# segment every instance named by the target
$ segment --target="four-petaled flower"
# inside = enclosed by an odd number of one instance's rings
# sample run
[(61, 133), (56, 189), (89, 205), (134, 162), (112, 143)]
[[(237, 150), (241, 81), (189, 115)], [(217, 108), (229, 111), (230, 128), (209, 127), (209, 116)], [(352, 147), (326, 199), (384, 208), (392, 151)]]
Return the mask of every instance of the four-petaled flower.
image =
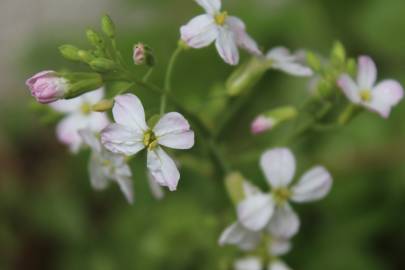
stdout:
[(271, 61), (271, 68), (283, 71), (291, 75), (298, 76), (308, 77), (313, 75), (313, 70), (299, 62), (301, 57), (298, 53), (292, 55), (287, 48), (283, 47), (276, 47), (268, 51), (266, 55), (267, 60)]
[(222, 59), (227, 63), (231, 65), (236, 65), (239, 61), (239, 56), (238, 47), (245, 49), (249, 52), (256, 55), (260, 55), (261, 53), (255, 41), (247, 34), (245, 24), (238, 17), (230, 16), (225, 12), (221, 12), (221, 0), (196, 0), (197, 3), (205, 9), (206, 14), (195, 17), (186, 25), (181, 27), (181, 39), (189, 46), (193, 48), (200, 48), (208, 46), (214, 41), (218, 52)]
[(106, 188), (110, 181), (115, 181), (118, 185), (129, 203), (133, 203), (134, 199), (133, 193), (132, 176), (131, 170), (127, 164), (125, 155), (112, 153), (103, 147), (100, 141), (92, 131), (88, 129), (79, 130), (80, 135), (82, 136), (83, 140), (92, 150), (91, 157), (89, 163), (89, 167), (90, 181), (93, 188), (97, 190), (102, 190)]
[(398, 104), (403, 97), (403, 89), (399, 82), (392, 80), (384, 80), (376, 85), (377, 73), (376, 65), (373, 60), (367, 56), (360, 56), (358, 60), (358, 67), (357, 82), (354, 82), (352, 78), (347, 74), (343, 74), (338, 80), (338, 84), (348, 99), (353, 103), (364, 107), (381, 115), (382, 117), (387, 118), (389, 115), (392, 107)]
[(75, 153), (79, 150), (82, 143), (82, 139), (78, 132), (79, 130), (88, 128), (94, 132), (99, 132), (109, 124), (109, 121), (106, 113), (96, 112), (92, 111), (92, 106), (104, 98), (104, 89), (99, 89), (87, 93), (75, 98), (67, 100), (59, 100), (50, 104), (51, 107), (57, 111), (67, 114), (57, 126), (56, 131), (58, 139), (63, 143), (69, 146), (70, 150)]
[(289, 238), (296, 234), (299, 228), (300, 221), (288, 202), (290, 200), (298, 203), (318, 200), (326, 196), (332, 185), (332, 179), (330, 174), (324, 167), (316, 166), (305, 173), (296, 184), (290, 187), (295, 171), (295, 158), (289, 149), (285, 148), (276, 148), (266, 152), (262, 155), (260, 164), (268, 182), (272, 189), (270, 193), (257, 193), (247, 197), (242, 202), (238, 204), (237, 210), (239, 222), (247, 229), (255, 231), (259, 231), (265, 228), (272, 235), (283, 238)]
[(182, 115), (176, 112), (171, 112), (163, 115), (157, 123), (152, 129), (147, 126), (145, 119), (145, 112), (140, 100), (134, 94), (124, 94), (116, 97), (113, 109), (113, 116), (116, 123), (110, 125), (103, 130), (101, 134), (101, 140), (104, 146), (109, 150), (115, 153), (121, 153), (127, 155), (133, 155), (145, 148), (147, 149), (147, 166), (154, 179), (162, 186), (166, 186), (172, 191), (176, 190), (180, 175), (175, 163), (171, 157), (163, 150), (161, 146), (177, 149), (190, 149), (194, 144), (194, 132), (190, 129), (190, 125)]

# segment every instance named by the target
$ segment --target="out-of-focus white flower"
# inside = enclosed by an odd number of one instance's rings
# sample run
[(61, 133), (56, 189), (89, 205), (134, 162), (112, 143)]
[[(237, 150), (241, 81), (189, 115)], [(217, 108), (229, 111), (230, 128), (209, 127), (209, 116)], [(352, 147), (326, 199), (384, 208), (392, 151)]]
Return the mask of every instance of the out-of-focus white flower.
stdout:
[(300, 223), (297, 215), (292, 209), (288, 201), (299, 202), (308, 202), (318, 200), (326, 196), (332, 185), (332, 177), (324, 167), (316, 166), (305, 173), (296, 184), (290, 187), (295, 171), (295, 158), (289, 149), (285, 148), (276, 148), (266, 152), (262, 155), (260, 164), (262, 169), (271, 188), (271, 193), (257, 193), (244, 199), (237, 207), (238, 219), (243, 226), (250, 230), (259, 231), (265, 228), (272, 235), (282, 238), (289, 238), (296, 234), (299, 228)]
[(255, 41), (247, 34), (245, 24), (238, 18), (233, 16), (229, 16), (227, 12), (221, 10), (221, 0), (195, 0), (199, 5), (204, 8), (206, 14), (200, 15), (194, 18), (187, 24), (181, 27), (181, 39), (189, 46), (193, 48), (200, 48), (208, 46), (214, 41), (218, 52), (222, 59), (227, 63), (231, 65), (236, 65), (239, 61), (239, 56), (238, 47), (242, 48), (253, 54), (260, 55), (261, 53)]
[(78, 152), (82, 143), (82, 139), (78, 132), (79, 130), (88, 128), (94, 132), (99, 132), (109, 124), (108, 116), (104, 113), (92, 111), (92, 106), (104, 98), (104, 89), (99, 89), (87, 93), (75, 98), (66, 100), (59, 100), (49, 104), (53, 109), (66, 115), (57, 126), (56, 131), (59, 141), (69, 146), (69, 149), (74, 153)]
[(262, 263), (260, 259), (260, 258), (252, 256), (248, 257), (236, 260), (234, 264), (234, 269), (237, 270), (262, 270)]
[(116, 97), (113, 112), (114, 119), (116, 123), (111, 124), (102, 131), (101, 136), (101, 140), (104, 146), (110, 151), (127, 155), (134, 155), (146, 147), (147, 151), (147, 166), (155, 181), (162, 186), (166, 186), (172, 191), (176, 190), (177, 185), (180, 178), (180, 174), (173, 159), (165, 152), (161, 146), (177, 149), (190, 149), (194, 144), (194, 133), (190, 128), (188, 121), (180, 114), (176, 112), (171, 112), (163, 115), (157, 123), (152, 129), (147, 126), (145, 119), (145, 112), (140, 100), (134, 94), (124, 94)]
[(267, 52), (266, 58), (271, 61), (271, 68), (279, 70), (295, 76), (301, 76), (305, 77), (313, 75), (313, 71), (308, 67), (302, 64), (300, 60), (303, 59), (299, 53), (295, 54), (291, 54), (287, 48), (281, 47), (276, 47)]
[(92, 187), (97, 190), (102, 190), (106, 188), (110, 181), (115, 181), (118, 185), (129, 203), (133, 203), (134, 198), (133, 194), (132, 175), (129, 166), (128, 166), (124, 155), (116, 154), (109, 151), (102, 146), (99, 140), (91, 130), (87, 129), (79, 130), (79, 132), (84, 142), (91, 148), (92, 152), (89, 164), (89, 171)]
[(270, 262), (267, 269), (270, 270), (290, 270), (292, 269), (288, 267), (283, 261), (279, 260), (274, 260)]
[(358, 70), (357, 79), (356, 83), (348, 74), (343, 74), (338, 80), (338, 84), (348, 99), (353, 103), (364, 107), (379, 114), (384, 118), (388, 117), (393, 106), (397, 105), (403, 97), (403, 89), (399, 82), (392, 80), (384, 80), (376, 85), (377, 73), (377, 69), (373, 60), (367, 56), (360, 56), (358, 60)]

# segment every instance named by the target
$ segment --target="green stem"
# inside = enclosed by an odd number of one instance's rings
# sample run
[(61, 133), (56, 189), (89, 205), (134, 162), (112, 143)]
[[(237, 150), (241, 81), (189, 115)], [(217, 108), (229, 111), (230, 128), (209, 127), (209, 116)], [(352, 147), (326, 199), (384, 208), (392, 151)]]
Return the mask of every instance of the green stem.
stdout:
[(167, 96), (170, 94), (171, 90), (171, 81), (174, 68), (174, 66), (179, 55), (183, 49), (181, 46), (178, 46), (171, 56), (168, 66), (165, 78), (164, 87), (164, 92), (161, 98), (160, 113), (162, 114), (165, 112), (167, 103)]
[(149, 69), (144, 76), (142, 80), (143, 82), (147, 82), (151, 75), (152, 75), (153, 71), (153, 67), (150, 67)]

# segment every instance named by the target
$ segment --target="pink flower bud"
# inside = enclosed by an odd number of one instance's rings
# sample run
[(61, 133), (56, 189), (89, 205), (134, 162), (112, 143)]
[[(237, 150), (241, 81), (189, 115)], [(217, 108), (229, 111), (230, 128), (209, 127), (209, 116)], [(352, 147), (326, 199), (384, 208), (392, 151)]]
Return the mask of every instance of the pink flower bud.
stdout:
[(32, 96), (34, 96), (38, 102), (43, 103), (50, 103), (55, 101), (63, 97), (68, 90), (68, 82), (65, 78), (58, 76), (56, 72), (52, 71), (43, 71), (36, 74), (32, 77), (27, 80), (26, 84), (29, 88), (31, 92)]
[(140, 43), (139, 43), (134, 46), (133, 57), (134, 63), (137, 65), (142, 65), (145, 61), (145, 48), (144, 44)]
[(273, 120), (262, 115), (260, 115), (252, 122), (251, 127), (251, 131), (253, 134), (257, 134), (262, 133), (267, 130), (272, 128), (274, 124), (274, 121), (271, 121)]

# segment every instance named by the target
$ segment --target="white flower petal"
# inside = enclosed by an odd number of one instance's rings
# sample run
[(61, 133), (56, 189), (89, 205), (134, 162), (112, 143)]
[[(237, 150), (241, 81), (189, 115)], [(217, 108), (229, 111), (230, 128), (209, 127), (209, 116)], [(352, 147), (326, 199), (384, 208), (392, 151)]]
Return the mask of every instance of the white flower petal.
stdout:
[(261, 190), (257, 187), (248, 181), (243, 181), (243, 189), (245, 197), (248, 197), (261, 193)]
[(296, 164), (295, 157), (289, 149), (285, 148), (276, 148), (266, 151), (261, 157), (260, 164), (263, 171), (269, 184), (274, 188), (281, 187), (286, 187), (292, 180), (295, 173)]
[(237, 65), (239, 61), (239, 54), (236, 43), (235, 37), (233, 32), (223, 27), (219, 27), (218, 29), (219, 31), (218, 36), (216, 40), (216, 47), (219, 54), (223, 60), (227, 63), (231, 65)]
[(110, 180), (108, 178), (104, 173), (104, 171), (101, 163), (100, 162), (100, 157), (96, 154), (94, 152), (90, 159), (89, 164), (89, 169), (90, 181), (93, 188), (97, 190), (102, 190), (106, 188)]
[(205, 11), (209, 14), (214, 15), (220, 11), (221, 7), (221, 1), (219, 0), (196, 0), (196, 1), (200, 6), (204, 8)]
[(228, 25), (233, 32), (235, 36), (237, 45), (242, 48), (255, 55), (261, 55), (262, 53), (258, 47), (258, 46), (255, 40), (254, 40), (247, 34), (245, 25), (242, 20), (238, 18), (233, 16), (229, 16), (226, 21), (226, 25)]
[(300, 64), (298, 63), (286, 62), (280, 63), (274, 63), (272, 66), (272, 68), (280, 70), (291, 75), (298, 76), (306, 77), (311, 76), (313, 75), (313, 71), (310, 68)]
[(213, 17), (209, 15), (199, 15), (193, 19), (185, 25), (180, 28), (181, 38), (187, 45), (193, 48), (200, 48), (205, 47), (209, 45), (217, 38), (218, 34), (218, 30)]
[(111, 124), (102, 131), (101, 136), (101, 141), (105, 148), (114, 153), (119, 153), (127, 155), (134, 155), (145, 147), (143, 143), (143, 134), (129, 128), (125, 126), (118, 124)]
[(79, 114), (71, 114), (63, 119), (57, 126), (56, 130), (57, 136), (59, 141), (69, 146), (70, 150), (74, 153), (77, 153), (82, 143), (82, 139), (78, 132), (80, 130), (88, 127), (88, 118)]
[(63, 113), (70, 113), (79, 112), (81, 108), (83, 101), (82, 96), (80, 96), (75, 98), (69, 99), (61, 99), (51, 103), (48, 105), (51, 107), (56, 111)]
[(358, 60), (358, 71), (357, 82), (361, 90), (370, 90), (372, 89), (377, 77), (377, 69), (375, 64), (373, 60), (368, 56), (360, 56)]
[(360, 91), (360, 90), (356, 84), (348, 74), (345, 74), (341, 75), (337, 82), (338, 86), (343, 90), (343, 92), (350, 101), (355, 104), (359, 104), (361, 102)]
[(164, 198), (164, 192), (162, 188), (148, 171), (147, 176), (149, 187), (154, 198), (158, 200), (160, 200)]
[(224, 230), (220, 237), (219, 242), (221, 246), (228, 244), (230, 245), (234, 245), (238, 246), (241, 250), (247, 251), (255, 249), (259, 243), (261, 239), (261, 233), (257, 232), (251, 231), (245, 228), (238, 222), (231, 225)]
[(194, 144), (194, 132), (190, 130), (190, 126), (187, 120), (180, 114), (176, 112), (171, 112), (164, 115), (155, 126), (153, 129), (154, 134), (158, 139), (158, 143), (167, 147), (178, 149), (187, 149), (191, 148)]
[(396, 81), (392, 80), (384, 80), (375, 87), (372, 91), (372, 97), (371, 102), (365, 105), (369, 108), (379, 113), (382, 117), (387, 118), (389, 115), (392, 107), (398, 104), (402, 99), (404, 94), (402, 86)]
[(279, 260), (274, 260), (276, 261), (273, 261), (269, 264), (268, 269), (269, 270), (291, 270), (285, 263)]
[(262, 264), (260, 258), (251, 256), (252, 257), (248, 257), (241, 259), (236, 260), (234, 264), (234, 269), (237, 270), (262, 270)]
[(115, 97), (115, 103), (112, 111), (114, 118), (115, 122), (124, 126), (130, 127), (132, 129), (140, 132), (148, 129), (147, 125), (145, 121), (145, 116), (144, 109), (141, 102), (138, 97), (132, 94), (126, 94)]
[(119, 175), (117, 175), (115, 179), (117, 182), (120, 188), (120, 189), (129, 203), (132, 204), (134, 201), (133, 189), (133, 185), (131, 177)]
[(156, 181), (162, 186), (167, 186), (171, 192), (176, 190), (178, 182), (180, 178), (180, 174), (173, 159), (169, 156), (167, 154), (162, 148), (158, 147), (154, 150), (148, 151), (147, 160), (147, 166), (151, 174)]
[(258, 231), (262, 229), (266, 226), (274, 212), (274, 203), (271, 196), (268, 194), (258, 194), (253, 196), (248, 197), (240, 203), (238, 204), (237, 209), (238, 219), (241, 224), (249, 230)]
[(271, 235), (280, 238), (290, 238), (298, 232), (300, 224), (299, 218), (288, 203), (284, 203), (284, 204), (280, 206), (276, 206), (274, 213), (269, 223), (267, 228)]
[(287, 239), (279, 238), (275, 238), (273, 235), (271, 239), (271, 243), (269, 246), (269, 253), (275, 256), (282, 256), (288, 253), (291, 249), (291, 242)]
[(96, 136), (94, 132), (87, 128), (83, 129), (78, 131), (83, 141), (94, 151), (100, 153), (102, 148), (99, 140)]
[(297, 184), (292, 187), (292, 195), (291, 200), (295, 202), (306, 202), (315, 201), (321, 199), (327, 195), (331, 188), (332, 184), (332, 178), (330, 174), (324, 167), (320, 166), (316, 166), (305, 173), (298, 182)]
[(92, 91), (86, 93), (82, 95), (82, 97), (84, 101), (89, 103), (89, 104), (93, 105), (97, 103), (103, 99), (104, 97), (104, 90), (103, 88), (99, 88), (99, 89)]
[(281, 47), (275, 47), (268, 51), (267, 55), (266, 53), (266, 57), (269, 61), (270, 60), (277, 62), (292, 62), (296, 61), (296, 57), (290, 53), (289, 49), (279, 46)]

